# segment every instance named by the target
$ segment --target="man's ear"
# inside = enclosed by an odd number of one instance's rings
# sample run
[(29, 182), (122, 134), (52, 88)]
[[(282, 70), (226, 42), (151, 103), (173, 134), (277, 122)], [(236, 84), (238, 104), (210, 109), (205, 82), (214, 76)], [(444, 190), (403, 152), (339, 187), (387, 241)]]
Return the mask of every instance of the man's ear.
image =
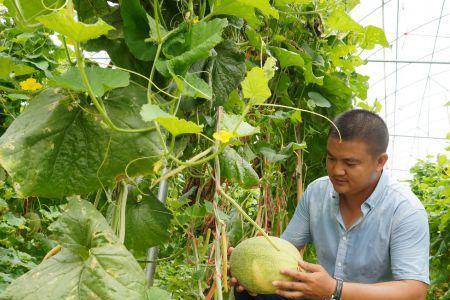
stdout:
[(376, 168), (379, 173), (382, 170), (388, 159), (388, 157), (387, 153), (383, 153), (379, 155), (377, 159), (377, 166)]

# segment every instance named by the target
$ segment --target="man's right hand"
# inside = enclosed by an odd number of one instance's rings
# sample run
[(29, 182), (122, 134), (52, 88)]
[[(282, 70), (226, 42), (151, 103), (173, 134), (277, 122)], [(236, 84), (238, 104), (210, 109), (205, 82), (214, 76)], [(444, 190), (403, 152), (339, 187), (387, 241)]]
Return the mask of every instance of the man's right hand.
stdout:
[[(237, 292), (241, 292), (245, 291), (245, 287), (239, 284), (237, 279), (236, 278), (231, 276), (231, 284), (234, 285)], [(229, 247), (228, 250), (229, 257), (234, 249), (234, 247)], [(250, 293), (249, 291), (249, 295), (254, 296), (258, 295), (255, 293)], [(230, 275), (232, 275), (231, 273)]]

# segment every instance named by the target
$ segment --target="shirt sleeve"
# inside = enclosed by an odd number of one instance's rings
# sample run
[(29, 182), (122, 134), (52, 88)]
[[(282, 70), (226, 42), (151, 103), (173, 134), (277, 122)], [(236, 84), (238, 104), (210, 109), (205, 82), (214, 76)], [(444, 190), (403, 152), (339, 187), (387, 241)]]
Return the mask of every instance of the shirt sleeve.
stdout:
[(309, 208), (309, 188), (307, 188), (303, 194), (297, 206), (293, 216), (288, 225), (286, 229), (280, 237), (290, 242), (297, 247), (305, 246), (311, 239), (310, 229)]
[(429, 249), (430, 245), (428, 219), (426, 211), (422, 209), (416, 211), (401, 219), (396, 225), (394, 222), (391, 240), (391, 267), (393, 276), (395, 280), (409, 279), (418, 280), (428, 284), (430, 283), (429, 276)]

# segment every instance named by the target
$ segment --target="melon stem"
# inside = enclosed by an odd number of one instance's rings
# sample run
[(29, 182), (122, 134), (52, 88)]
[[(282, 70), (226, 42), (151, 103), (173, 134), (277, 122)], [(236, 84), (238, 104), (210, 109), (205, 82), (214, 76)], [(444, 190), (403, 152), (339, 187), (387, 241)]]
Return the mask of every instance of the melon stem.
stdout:
[(254, 226), (266, 239), (277, 251), (280, 251), (280, 248), (272, 241), (267, 233), (250, 217), (234, 199), (227, 194), (223, 190), (220, 186), (218, 189), (219, 189), (220, 194), (224, 196), (239, 212), (242, 216)]

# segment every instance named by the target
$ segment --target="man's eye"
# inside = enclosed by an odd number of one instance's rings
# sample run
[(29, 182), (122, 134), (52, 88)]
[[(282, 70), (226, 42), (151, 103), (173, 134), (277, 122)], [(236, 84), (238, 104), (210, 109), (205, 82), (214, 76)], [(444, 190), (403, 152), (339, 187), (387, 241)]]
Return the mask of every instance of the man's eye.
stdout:
[(327, 159), (333, 161), (336, 159), (332, 157), (330, 157), (328, 156)]

